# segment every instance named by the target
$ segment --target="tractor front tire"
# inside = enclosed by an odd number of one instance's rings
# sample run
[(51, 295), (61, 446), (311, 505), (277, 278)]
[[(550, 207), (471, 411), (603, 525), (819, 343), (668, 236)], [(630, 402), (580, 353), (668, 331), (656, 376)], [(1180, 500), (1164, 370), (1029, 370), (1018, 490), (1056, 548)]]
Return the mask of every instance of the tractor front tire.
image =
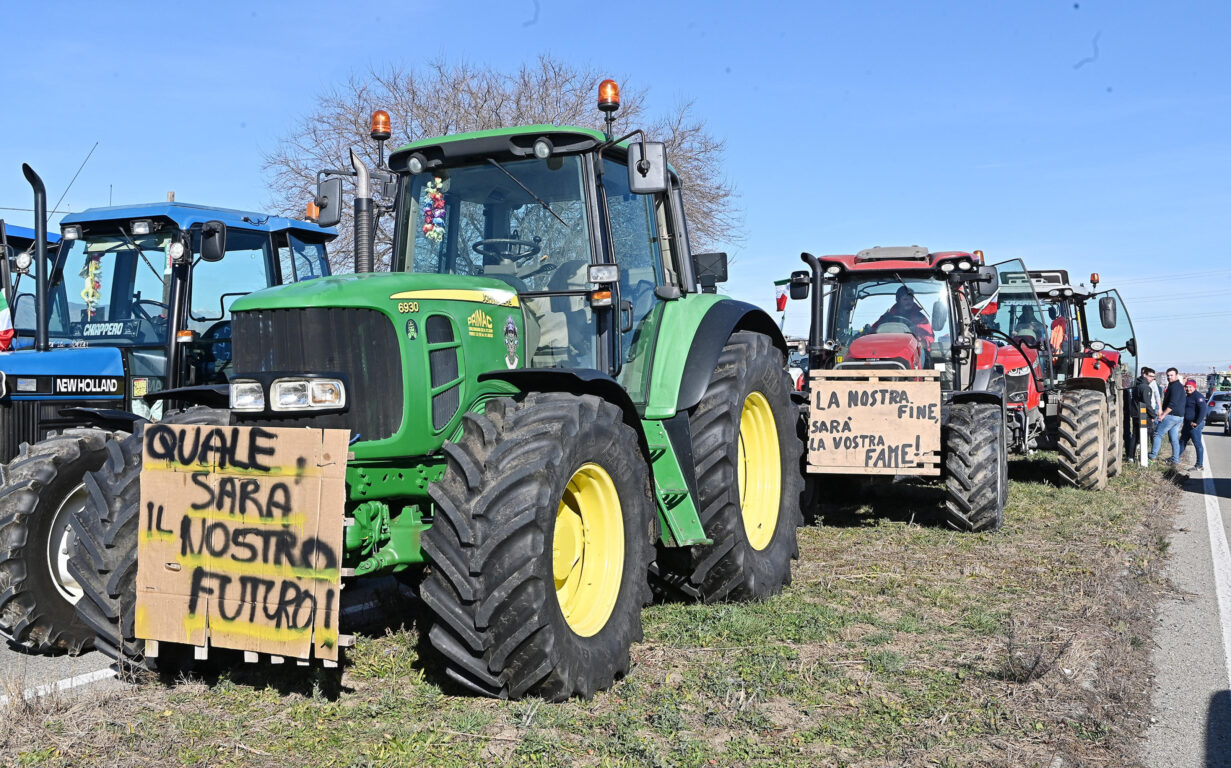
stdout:
[(0, 631), (21, 647), (40, 654), (79, 653), (92, 645), (93, 633), (77, 616), (73, 605), (81, 596), (81, 589), (67, 570), (67, 551), (71, 538), (68, 521), (85, 500), (84, 475), (100, 468), (106, 456), (105, 444), (113, 433), (94, 429), (72, 429), (32, 445), (23, 444), (18, 456), (4, 468), (0, 500)]
[(483, 414), (466, 414), (461, 439), (445, 445), (447, 472), (429, 490), (437, 506), (433, 524), (421, 537), (430, 564), (419, 594), (431, 614), (426, 634), (429, 651), (440, 657), (447, 677), (482, 695), (513, 699), (531, 695), (558, 702), (574, 696), (588, 698), (629, 671), (631, 644), (642, 639), (641, 609), (650, 599), (647, 579), (655, 514), (646, 462), (635, 430), (624, 422), (620, 408), (595, 396), (534, 392), (518, 400), (503, 398), (487, 403)]
[(1089, 390), (1070, 390), (1063, 393), (1060, 405), (1057, 448), (1060, 458), (1060, 475), (1070, 485), (1084, 490), (1101, 491), (1106, 487), (1108, 476), (1108, 459), (1107, 426), (1108, 410), (1105, 397), (1100, 392)]
[[(168, 662), (185, 655), (164, 645), (164, 655), (155, 660), (144, 655), (144, 641), (135, 637), (135, 623), (138, 523), (140, 507), (140, 480), (143, 456), (144, 424), (138, 424), (131, 436), (106, 442), (107, 457), (99, 470), (86, 476), (85, 481), (88, 497), (85, 504), (71, 519), (73, 534), (68, 569), (84, 593), (76, 605), (77, 615), (95, 634), (94, 647), (120, 664), (125, 672), (148, 669), (168, 668)], [(230, 420), (230, 411), (199, 407), (166, 416), (161, 423), (204, 425), (227, 425)]]
[(803, 479), (801, 472), (802, 442), (797, 433), (798, 417), (790, 400), (791, 382), (782, 365), (781, 354), (766, 335), (736, 331), (723, 348), (704, 395), (689, 415), (698, 491), (697, 506), (704, 532), (713, 544), (678, 548), (659, 546), (654, 587), (663, 597), (699, 599), (703, 602), (762, 600), (778, 593), (791, 579), (791, 560), (798, 558), (797, 529), (802, 523)]
[(946, 521), (957, 530), (972, 532), (999, 530), (1003, 521), (1003, 510), (1007, 497), (1007, 449), (1003, 410), (998, 404), (981, 402), (953, 403), (949, 410), (948, 420), (942, 431), (942, 447), (945, 496), (944, 506)]

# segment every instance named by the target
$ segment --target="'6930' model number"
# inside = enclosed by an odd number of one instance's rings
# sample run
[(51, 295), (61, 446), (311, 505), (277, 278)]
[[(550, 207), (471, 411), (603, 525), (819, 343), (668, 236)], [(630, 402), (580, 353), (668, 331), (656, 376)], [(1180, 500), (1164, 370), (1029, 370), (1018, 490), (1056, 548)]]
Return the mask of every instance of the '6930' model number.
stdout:
[(403, 314), (408, 313), (417, 313), (419, 310), (419, 302), (415, 301), (403, 301), (398, 303), (398, 311)]

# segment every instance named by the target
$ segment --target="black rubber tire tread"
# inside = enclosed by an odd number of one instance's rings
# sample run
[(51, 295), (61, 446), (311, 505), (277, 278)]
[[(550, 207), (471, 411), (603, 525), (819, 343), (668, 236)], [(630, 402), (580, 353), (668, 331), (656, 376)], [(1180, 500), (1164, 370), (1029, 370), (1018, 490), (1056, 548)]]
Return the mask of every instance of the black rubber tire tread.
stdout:
[(1107, 474), (1108, 479), (1115, 477), (1122, 472), (1124, 460), (1124, 439), (1125, 421), (1123, 405), (1124, 400), (1122, 391), (1118, 389), (1113, 376), (1113, 381), (1109, 382), (1108, 417), (1107, 424), (1109, 437), (1108, 441)]
[(1059, 471), (1061, 478), (1070, 485), (1085, 490), (1102, 491), (1107, 485), (1107, 433), (1106, 422), (1108, 411), (1104, 395), (1094, 390), (1069, 390), (1062, 394), (1059, 412), (1057, 450), (1060, 458)]
[(1007, 450), (1002, 409), (999, 405), (981, 402), (966, 402), (951, 404), (947, 421), (942, 430), (943, 481), (946, 491), (944, 505), (946, 521), (955, 529), (968, 532), (995, 531), (1002, 526), (1004, 504), (1007, 499)]
[(114, 433), (96, 429), (70, 429), (32, 445), (22, 444), (18, 455), (3, 468), (4, 483), (0, 491), (0, 615), (0, 630), (14, 643), (31, 652), (49, 654), (78, 653), (91, 648), (94, 634), (77, 616), (73, 606), (59, 591), (47, 566), (45, 554), (55, 514), (61, 503), (80, 486), (87, 473), (99, 469), (106, 457), (105, 443)]
[[(652, 584), (658, 596), (668, 599), (692, 599), (707, 602), (762, 600), (776, 594), (791, 582), (791, 561), (798, 558), (797, 528), (803, 524), (801, 509), (805, 489), (801, 469), (803, 443), (798, 434), (798, 414), (789, 397), (792, 387), (781, 353), (764, 334), (740, 331), (733, 334), (723, 349), (704, 395), (689, 415), (698, 490), (697, 505), (703, 529), (713, 544), (671, 549), (659, 544)], [(780, 508), (776, 529), (764, 550), (755, 550), (748, 541), (742, 518), (737, 466), (740, 419), (744, 401), (753, 391), (760, 391), (771, 405), (778, 433), (782, 472)]]
[[(95, 632), (95, 648), (119, 663), (124, 671), (154, 670), (177, 656), (173, 651), (156, 660), (144, 657), (144, 644), (134, 633), (137, 561), (136, 557), (144, 424), (138, 424), (131, 436), (106, 442), (107, 458), (99, 470), (86, 476), (85, 482), (89, 495), (84, 507), (71, 521), (76, 538), (72, 545), (69, 569), (85, 593), (76, 606), (78, 617)], [(214, 425), (230, 424), (230, 411), (197, 406), (165, 417), (160, 423)]]
[[(641, 609), (651, 598), (646, 574), (652, 557), (651, 534), (656, 519), (647, 466), (634, 429), (624, 423), (619, 407), (596, 396), (533, 392), (519, 399), (500, 398), (487, 403), (483, 414), (466, 414), (461, 439), (444, 447), (448, 462), (444, 477), (428, 489), (437, 505), (432, 527), (422, 534), (422, 547), (430, 563), (419, 593), (428, 611), (427, 651), (443, 664), (445, 676), (482, 695), (512, 699), (535, 696), (552, 701), (590, 697), (629, 671), (631, 645), (642, 639)], [(624, 518), (624, 568), (615, 606), (605, 626), (591, 637), (580, 637), (567, 625), (554, 594), (552, 547), (556, 514), (566, 483), (584, 463), (596, 463), (609, 473), (619, 494)]]

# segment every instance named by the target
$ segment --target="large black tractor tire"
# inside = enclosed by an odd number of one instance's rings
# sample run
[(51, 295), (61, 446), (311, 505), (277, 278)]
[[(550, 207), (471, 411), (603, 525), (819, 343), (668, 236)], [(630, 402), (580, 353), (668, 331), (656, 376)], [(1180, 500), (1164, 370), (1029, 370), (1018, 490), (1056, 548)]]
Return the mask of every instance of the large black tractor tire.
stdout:
[(1124, 459), (1124, 438), (1125, 422), (1122, 392), (1116, 384), (1113, 376), (1113, 381), (1109, 383), (1110, 389), (1107, 401), (1108, 413), (1107, 427), (1108, 435), (1107, 475), (1109, 479), (1117, 476), (1122, 472)]
[(797, 417), (790, 399), (791, 384), (779, 352), (765, 335), (737, 331), (723, 348), (704, 395), (689, 415), (698, 491), (697, 505), (704, 532), (713, 543), (682, 548), (658, 547), (653, 586), (662, 597), (694, 599), (705, 602), (761, 600), (776, 594), (791, 581), (791, 560), (798, 558), (797, 529), (802, 523), (801, 500), (804, 489), (800, 468), (803, 444), (797, 433)]
[(1101, 491), (1106, 487), (1108, 476), (1108, 432), (1107, 425), (1108, 411), (1105, 398), (1100, 392), (1089, 390), (1070, 390), (1063, 393), (1060, 405), (1057, 448), (1060, 459), (1060, 474), (1064, 481), (1073, 486), (1084, 490)]
[(597, 396), (534, 392), (519, 400), (499, 399), (487, 403), (484, 413), (465, 415), (462, 437), (444, 448), (448, 461), (445, 475), (429, 489), (437, 507), (433, 523), (421, 539), (430, 563), (419, 593), (428, 610), (427, 651), (438, 658), (446, 676), (478, 694), (513, 699), (531, 695), (558, 702), (574, 696), (588, 698), (629, 671), (631, 644), (642, 639), (641, 609), (651, 599), (646, 575), (652, 555), (651, 538), (657, 521), (646, 462), (635, 430), (624, 422), (619, 408)]
[[(68, 570), (82, 588), (83, 595), (76, 605), (77, 615), (95, 634), (94, 647), (120, 664), (126, 671), (166, 669), (179, 662), (186, 649), (164, 648), (164, 654), (155, 659), (144, 656), (144, 642), (136, 638), (134, 630), (136, 599), (137, 547), (144, 424), (138, 424), (132, 435), (106, 442), (107, 457), (99, 470), (86, 476), (87, 501), (71, 520), (73, 534)], [(230, 422), (230, 411), (199, 407), (166, 416), (161, 423), (212, 425), (224, 425)]]
[(39, 653), (79, 653), (92, 645), (93, 633), (77, 616), (74, 607), (82, 592), (66, 569), (66, 550), (70, 541), (69, 520), (85, 499), (84, 475), (100, 468), (106, 456), (105, 443), (113, 434), (102, 430), (72, 429), (32, 445), (23, 444), (17, 457), (3, 468), (3, 485), (0, 489), (0, 631), (22, 648)]
[(1007, 497), (1007, 439), (1004, 429), (1003, 409), (999, 405), (983, 402), (954, 403), (949, 409), (948, 420), (942, 430), (943, 481), (946, 490), (944, 505), (946, 521), (957, 530), (972, 532), (999, 530), (1003, 521), (1003, 510)]

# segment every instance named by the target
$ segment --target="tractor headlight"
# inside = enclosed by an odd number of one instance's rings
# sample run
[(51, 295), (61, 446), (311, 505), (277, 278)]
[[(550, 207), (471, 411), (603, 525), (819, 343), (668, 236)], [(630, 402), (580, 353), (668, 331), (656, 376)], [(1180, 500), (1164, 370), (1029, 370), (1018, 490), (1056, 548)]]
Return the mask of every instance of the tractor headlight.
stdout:
[(342, 381), (338, 379), (283, 378), (274, 381), (271, 390), (271, 408), (276, 411), (286, 411), (343, 408), (346, 403), (345, 390)]
[(264, 390), (260, 382), (251, 380), (232, 380), (230, 400), (232, 410), (241, 411), (263, 411), (265, 407), (265, 397)]

